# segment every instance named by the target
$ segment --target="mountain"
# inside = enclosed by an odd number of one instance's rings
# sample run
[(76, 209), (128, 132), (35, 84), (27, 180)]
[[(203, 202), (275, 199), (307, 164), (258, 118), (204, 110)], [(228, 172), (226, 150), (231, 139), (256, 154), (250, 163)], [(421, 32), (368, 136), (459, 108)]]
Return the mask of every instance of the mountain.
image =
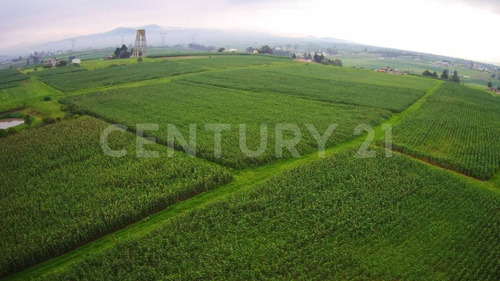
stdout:
[[(146, 29), (146, 37), (149, 46), (161, 46), (162, 42), (161, 33), (166, 32), (165, 45), (188, 44), (194, 42), (198, 44), (239, 48), (251, 46), (257, 47), (264, 44), (275, 45), (306, 43), (316, 43), (320, 42), (327, 43), (350, 44), (356, 44), (345, 40), (330, 38), (320, 38), (312, 36), (300, 38), (282, 37), (267, 34), (258, 32), (244, 31), (228, 31), (197, 29), (189, 29), (173, 27), (163, 27), (152, 24), (139, 27)], [(92, 34), (45, 43), (32, 47), (32, 51), (50, 51), (67, 50), (71, 49), (71, 39), (75, 39), (75, 50), (91, 48), (120, 47), (122, 44), (129, 45), (134, 45), (136, 28), (128, 27), (120, 27), (110, 31)]]

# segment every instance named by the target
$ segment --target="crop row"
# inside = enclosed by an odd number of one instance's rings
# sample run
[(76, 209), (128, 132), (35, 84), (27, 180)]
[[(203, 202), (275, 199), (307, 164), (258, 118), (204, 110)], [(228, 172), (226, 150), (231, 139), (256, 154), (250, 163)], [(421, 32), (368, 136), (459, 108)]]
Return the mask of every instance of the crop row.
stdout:
[(147, 216), (172, 204), (218, 186), (231, 180), (231, 175), (222, 168), (198, 160), (176, 152), (173, 158), (166, 157), (168, 150), (160, 145), (147, 145), (147, 147), (162, 152), (164, 157), (156, 158), (135, 158), (135, 136), (130, 133), (114, 132), (108, 139), (108, 144), (111, 148), (124, 149), (129, 152), (125, 157), (117, 158), (106, 155), (100, 144), (100, 137), (107, 124), (94, 118), (83, 117), (35, 129), (23, 131), (17, 134), (0, 139), (0, 238), (0, 276), (3, 276), (65, 252)]
[(253, 189), (235, 194), (181, 215), (149, 234), (126, 241), (121, 241), (107, 251), (89, 256), (83, 260), (59, 271), (42, 277), (53, 280), (171, 280), (175, 279), (192, 280), (208, 279), (221, 280), (260, 280), (264, 279), (307, 280), (498, 280), (500, 276), (500, 245), (497, 240), (500, 235), (499, 194), (432, 168), (405, 157), (358, 159), (354, 157), (354, 151), (344, 151), (331, 158), (297, 168)]
[(446, 83), (436, 92), (428, 98), (421, 108), (402, 120), (400, 124), (394, 128), (393, 133), (394, 148), (430, 161), (435, 164), (481, 179), (490, 179), (500, 167), (500, 111), (500, 99), (481, 91), (450, 83)]

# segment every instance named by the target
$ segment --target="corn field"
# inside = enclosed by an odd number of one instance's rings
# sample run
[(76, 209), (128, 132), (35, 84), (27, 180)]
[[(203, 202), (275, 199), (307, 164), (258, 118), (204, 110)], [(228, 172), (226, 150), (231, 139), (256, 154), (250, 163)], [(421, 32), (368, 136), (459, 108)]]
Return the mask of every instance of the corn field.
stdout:
[[(355, 158), (353, 150), (340, 153), (331, 158), (297, 168), (251, 190), (235, 194), (176, 218), (150, 234), (139, 238), (121, 242), (106, 252), (88, 258), (46, 278), (53, 280), (170, 280), (174, 279), (193, 280), (207, 279), (224, 280), (265, 280), (274, 279), (299, 280), (498, 280), (500, 276), (500, 246), (498, 242), (500, 235), (500, 194), (402, 156), (362, 159)], [(383, 155), (383, 149), (377, 153)]]
[(128, 151), (128, 155), (121, 158), (114, 158), (104, 154), (99, 142), (99, 136), (108, 124), (89, 117), (83, 117), (23, 132), (0, 139), (0, 235), (1, 239), (0, 244), (0, 277), (11, 273), (68, 251), (165, 208), (169, 205), (186, 199), (204, 191), (212, 189), (231, 180), (232, 176), (224, 169), (198, 160), (179, 153), (172, 158), (166, 157), (168, 149), (159, 145), (148, 145), (148, 150), (158, 150), (163, 157), (153, 158), (135, 158), (135, 137), (130, 133), (115, 133), (110, 136), (109, 145), (117, 150), (124, 148)]
[(402, 120), (402, 122), (393, 129), (394, 141), (393, 148), (429, 161), (433, 163), (479, 179), (489, 180), (500, 167), (500, 99), (481, 91), (450, 83), (446, 83), (435, 93), (428, 98), (421, 108)]

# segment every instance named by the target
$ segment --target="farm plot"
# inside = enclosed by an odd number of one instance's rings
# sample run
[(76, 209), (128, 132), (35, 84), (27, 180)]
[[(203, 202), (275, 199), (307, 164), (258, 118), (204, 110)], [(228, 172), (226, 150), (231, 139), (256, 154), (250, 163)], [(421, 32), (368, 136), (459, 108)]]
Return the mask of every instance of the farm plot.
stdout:
[[(182, 74), (202, 71), (204, 68), (191, 64), (185, 64), (174, 61), (159, 61), (161, 62), (147, 63), (142, 64), (138, 63), (111, 67), (101, 69), (91, 70), (71, 71), (55, 70), (56, 74), (52, 74), (52, 70), (47, 70), (41, 71), (38, 75), (40, 80), (61, 91), (68, 92), (86, 89), (120, 84), (164, 77)], [(68, 69), (74, 69), (74, 66), (68, 66)]]
[[(280, 149), (282, 155), (276, 155), (276, 138), (280, 135), (284, 141), (293, 141), (298, 134), (289, 126), (295, 126), (300, 131), (301, 139), (295, 146), (298, 154), (303, 155), (318, 151), (318, 143), (305, 124), (311, 124), (322, 137), (332, 124), (339, 125), (325, 143), (325, 148), (346, 142), (356, 137), (353, 133), (356, 127), (361, 124), (376, 125), (390, 116), (390, 112), (377, 109), (367, 110), (363, 108), (345, 105), (339, 105), (272, 94), (252, 93), (178, 81), (170, 83), (123, 89), (68, 97), (63, 101), (78, 111), (99, 117), (114, 123), (123, 124), (133, 129), (139, 124), (159, 124), (159, 129), (155, 131), (146, 131), (145, 135), (157, 137), (158, 142), (168, 144), (169, 135), (168, 130), (169, 124), (175, 125), (187, 142), (190, 138), (190, 126), (196, 126), (196, 155), (215, 162), (238, 169), (259, 165), (281, 159), (293, 158), (294, 154), (287, 148)], [(214, 143), (215, 132), (204, 128), (213, 124), (226, 124), (225, 130), (221, 132), (220, 154), (217, 155)], [(279, 124), (289, 127), (281, 134), (276, 134)], [(256, 155), (241, 149), (241, 143)], [(176, 139), (176, 147), (182, 150), (181, 143)], [(243, 141), (241, 130), (246, 137)], [(246, 125), (243, 129), (240, 124)], [(262, 153), (258, 153), (260, 147)]]
[(84, 117), (34, 129), (28, 130), (0, 139), (0, 234), (0, 277), (17, 271), (70, 250), (167, 207), (167, 206), (223, 184), (231, 180), (232, 176), (222, 168), (177, 152), (174, 158), (167, 158), (168, 148), (158, 145), (147, 144), (148, 147), (160, 152), (160, 158), (137, 158), (135, 147), (136, 137), (130, 133), (115, 132), (110, 135), (108, 144), (112, 149), (128, 151), (128, 155), (118, 158), (106, 155), (100, 145), (100, 135), (108, 124), (90, 117)]
[(355, 159), (353, 151), (344, 151), (330, 158), (297, 168), (253, 189), (237, 193), (182, 215), (147, 235), (119, 243), (103, 253), (93, 255), (73, 265), (43, 277), (52, 280), (169, 280), (173, 279), (194, 280), (206, 279), (227, 280), (254, 280), (258, 279), (313, 280), (497, 280), (500, 276), (500, 246), (497, 239), (500, 235), (499, 194), (404, 156), (385, 158)]
[[(291, 73), (279, 73), (273, 68), (268, 69), (240, 69), (236, 70), (206, 73), (194, 76), (182, 78), (188, 81), (216, 86), (260, 92), (269, 92), (292, 95), (302, 98), (337, 103), (366, 106), (384, 109), (394, 112), (400, 112), (409, 106), (425, 94), (425, 88), (418, 89), (371, 84), (364, 82), (357, 82), (342, 80), (336, 80), (293, 74), (293, 70)], [(291, 69), (295, 69), (295, 66), (290, 66)], [(332, 67), (322, 66), (327, 69)]]
[(158, 61), (145, 63), (136, 63), (121, 65), (114, 65), (104, 68), (100, 68), (93, 70), (88, 70), (82, 67), (76, 67), (71, 65), (54, 69), (32, 72), (42, 81), (59, 90), (66, 92), (70, 92), (79, 90), (120, 84), (183, 74), (191, 73), (220, 68), (244, 67), (248, 66), (263, 65), (281, 62), (290, 62), (290, 60), (283, 58), (260, 56), (238, 56), (234, 55), (220, 56), (185, 60), (167, 60), (155, 59)]
[(450, 83), (446, 83), (435, 93), (429, 97), (419, 110), (415, 111), (405, 118), (393, 130), (394, 140), (393, 148), (429, 161), (435, 164), (481, 179), (490, 179), (500, 167), (500, 99), (491, 96), (481, 91)]
[(51, 96), (53, 97), (61, 94), (58, 92), (54, 92), (53, 88), (50, 87), (45, 84), (35, 80), (36, 79), (30, 79), (18, 85), (10, 88), (4, 89), (0, 89), (0, 111), (6, 111), (17, 108), (24, 107), (31, 105), (36, 102), (42, 101), (44, 97)]
[(261, 65), (290, 64), (295, 63), (288, 58), (284, 57), (279, 57), (260, 55), (216, 55), (205, 58), (193, 58), (186, 60), (178, 60), (178, 62), (189, 64), (200, 67), (212, 69), (222, 69), (242, 67), (249, 67)]
[(11, 69), (8, 69), (4, 70), (0, 70), (0, 90), (5, 89), (12, 88), (18, 86), (20, 81), (23, 81), (29, 79), (26, 75), (16, 70)]
[(63, 67), (58, 67), (43, 69), (31, 72), (30, 71), (30, 75), (38, 77), (43, 77), (59, 75), (75, 72), (85, 71), (87, 70), (81, 67), (77, 66), (75, 66), (71, 64)]
[(369, 70), (364, 70), (326, 66), (315, 64), (299, 64), (294, 66), (275, 68), (272, 69), (273, 72), (291, 75), (299, 75), (317, 78), (327, 79), (337, 81), (347, 81), (351, 82), (373, 84), (383, 86), (407, 88), (422, 91), (424, 92), (434, 84), (436, 80), (420, 77), (408, 75), (392, 75), (384, 73), (379, 73)]

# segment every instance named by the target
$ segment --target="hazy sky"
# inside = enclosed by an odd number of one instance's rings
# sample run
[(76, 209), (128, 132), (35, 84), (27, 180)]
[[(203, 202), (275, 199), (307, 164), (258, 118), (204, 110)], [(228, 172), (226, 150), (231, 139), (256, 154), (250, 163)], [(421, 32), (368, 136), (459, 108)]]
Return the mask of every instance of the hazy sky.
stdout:
[(286, 1), (278, 0), (208, 0), (184, 1), (162, 0), (123, 0), (119, 1), (89, 0), (53, 0), (39, 1), (17, 0), (1, 0), (0, 23), (3, 33), (3, 38), (0, 42), (0, 54), (12, 54), (17, 46), (24, 46), (82, 35), (107, 31), (119, 27), (133, 27), (152, 24), (168, 27), (203, 28), (220, 29), (241, 29), (266, 32), (276, 35), (333, 37), (373, 45), (439, 54), (483, 61), (500, 63), (500, 42), (498, 29), (500, 22), (500, 0), (494, 0), (342, 0), (313, 0), (309, 1), (293, 0)]

